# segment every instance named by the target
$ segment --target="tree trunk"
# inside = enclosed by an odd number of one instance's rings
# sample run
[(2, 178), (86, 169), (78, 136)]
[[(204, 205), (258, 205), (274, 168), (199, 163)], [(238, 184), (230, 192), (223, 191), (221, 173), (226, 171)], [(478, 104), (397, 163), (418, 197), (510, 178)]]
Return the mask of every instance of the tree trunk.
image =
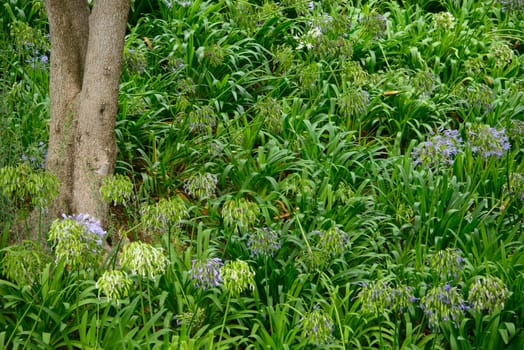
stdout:
[(60, 193), (50, 213), (53, 218), (63, 214), (87, 213), (104, 223), (107, 219), (107, 208), (102, 202), (99, 190), (103, 177), (110, 174), (114, 171), (116, 159), (116, 144), (114, 130), (117, 108), (119, 81), (126, 26), (130, 0), (95, 0), (91, 11), (86, 0), (46, 0), (51, 40), (51, 60), (50, 83), (51, 114), (48, 153), (46, 164), (46, 170), (56, 175), (61, 183)]

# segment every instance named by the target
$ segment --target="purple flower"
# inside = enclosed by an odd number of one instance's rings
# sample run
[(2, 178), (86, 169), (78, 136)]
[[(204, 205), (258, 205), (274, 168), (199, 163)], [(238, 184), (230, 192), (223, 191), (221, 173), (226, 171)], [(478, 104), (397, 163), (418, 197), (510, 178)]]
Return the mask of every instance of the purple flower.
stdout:
[(524, 1), (522, 0), (498, 0), (498, 1), (502, 6), (502, 10), (506, 12), (510, 12), (515, 11), (515, 12), (520, 11), (524, 11)]
[(479, 155), (484, 159), (491, 157), (501, 158), (511, 147), (505, 132), (505, 128), (498, 130), (485, 124), (480, 124), (469, 127), (466, 131), (467, 142), (474, 154)]
[(318, 236), (318, 240), (317, 247), (321, 249), (322, 251), (330, 254), (331, 255), (340, 255), (344, 254), (351, 245), (350, 238), (349, 234), (344, 231), (337, 226), (333, 226), (326, 230), (316, 230), (312, 232), (314, 235)]
[(428, 290), (425, 295), (421, 300), (421, 307), (427, 316), (430, 328), (436, 330), (439, 328), (442, 322), (446, 323), (451, 321), (453, 325), (458, 325), (464, 316), (464, 311), (468, 309), (468, 307), (464, 300), (462, 295), (457, 287), (446, 284), (434, 287)]
[(189, 272), (190, 278), (195, 283), (195, 287), (205, 289), (218, 286), (222, 281), (221, 273), (220, 272), (221, 268), (224, 264), (220, 258), (211, 258), (204, 261), (200, 260), (192, 260), (192, 267)]
[(88, 233), (95, 235), (99, 238), (95, 241), (98, 245), (102, 246), (104, 237), (108, 233), (102, 229), (100, 222), (87, 214), (78, 214), (75, 216), (62, 214), (63, 219), (72, 219), (83, 225), (87, 229)]
[(472, 108), (479, 108), (480, 110), (487, 111), (491, 110), (493, 107), (493, 103), (496, 97), (496, 93), (488, 86), (484, 84), (473, 84), (466, 87), (463, 87), (461, 91), (462, 104), (467, 107)]
[(277, 232), (267, 227), (262, 228), (255, 228), (255, 230), (249, 234), (249, 239), (247, 243), (248, 246), (251, 251), (251, 255), (256, 257), (265, 255), (269, 255), (274, 256), (275, 252), (281, 247), (279, 240), (280, 238)]
[(416, 146), (413, 150), (412, 155), (415, 165), (422, 165), (430, 167), (438, 166), (440, 164), (445, 164), (449, 165), (453, 164), (454, 156), (462, 149), (462, 139), (458, 131), (459, 130), (443, 129), (439, 129), (437, 134), (433, 134), (430, 138)]
[(447, 249), (439, 251), (432, 256), (429, 262), (429, 265), (432, 271), (433, 271), (442, 278), (447, 279), (458, 279), (461, 272), (463, 268), (464, 263), (464, 259), (462, 256), (462, 252), (458, 249), (451, 248), (447, 248)]
[(331, 343), (334, 323), (330, 315), (323, 310), (317, 305), (313, 311), (305, 313), (300, 321), (300, 328), (302, 328), (302, 336), (312, 343), (318, 345), (325, 345)]

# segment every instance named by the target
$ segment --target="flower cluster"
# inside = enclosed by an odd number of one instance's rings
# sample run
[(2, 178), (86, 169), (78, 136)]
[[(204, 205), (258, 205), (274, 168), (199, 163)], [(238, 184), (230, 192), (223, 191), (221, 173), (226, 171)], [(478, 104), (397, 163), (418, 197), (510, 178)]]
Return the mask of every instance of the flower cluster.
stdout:
[(286, 45), (279, 45), (273, 50), (274, 58), (273, 62), (276, 67), (278, 67), (278, 71), (283, 73), (289, 70), (289, 69), (293, 64), (294, 60), (294, 56), (293, 47)]
[(470, 76), (477, 76), (481, 75), (484, 71), (485, 70), (485, 66), (484, 57), (480, 55), (469, 57), (464, 61), (463, 65), (466, 71)]
[[(508, 132), (508, 136), (513, 140), (517, 141), (521, 141), (524, 140), (524, 121), (513, 119), (510, 123)], [(524, 98), (524, 93), (522, 95)]]
[(179, 196), (173, 196), (168, 199), (162, 199), (156, 204), (142, 206), (141, 211), (141, 222), (144, 228), (152, 231), (161, 233), (166, 232), (171, 228), (179, 225), (190, 215), (183, 199)]
[(369, 283), (363, 283), (357, 298), (361, 301), (362, 312), (370, 314), (381, 314), (385, 312), (402, 312), (413, 309), (413, 302), (417, 300), (414, 296), (413, 288), (409, 286), (401, 285), (395, 288), (391, 287), (390, 283), (383, 280), (376, 280)]
[(128, 74), (142, 75), (147, 67), (147, 60), (146, 55), (144, 51), (140, 49), (135, 49), (129, 48), (124, 51), (123, 58), (123, 65)]
[(390, 310), (393, 300), (392, 289), (388, 282), (381, 280), (378, 280), (367, 283), (362, 283), (362, 286), (357, 296), (361, 303), (361, 308), (364, 313), (375, 314), (381, 314)]
[(422, 165), (432, 167), (442, 164), (452, 164), (454, 160), (454, 157), (462, 147), (462, 139), (458, 131), (459, 130), (439, 129), (437, 133), (431, 135), (429, 139), (421, 143), (414, 148), (412, 154), (415, 165)]
[(245, 289), (254, 290), (255, 285), (254, 276), (255, 278), (255, 273), (251, 267), (249, 266), (247, 262), (239, 260), (230, 261), (224, 265), (221, 269), (220, 273), (222, 278), (225, 289), (231, 293), (237, 295), (243, 292)]
[(101, 226), (100, 221), (99, 221), (87, 214), (67, 215), (63, 214), (62, 217), (65, 219), (72, 219), (76, 221), (85, 227), (88, 233), (96, 237), (96, 242), (99, 246), (103, 246), (103, 240), (107, 233)]
[(20, 56), (25, 58), (25, 62), (30, 64), (31, 68), (41, 68), (39, 69), (47, 68), (49, 63), (49, 52), (50, 50), (49, 35), (43, 33), (37, 29), (32, 27), (24, 21), (14, 21), (12, 24), (10, 33), (12, 38), (14, 38), (14, 44), (17, 49)]
[(202, 174), (197, 174), (190, 176), (184, 180), (183, 190), (189, 195), (199, 200), (202, 200), (214, 197), (216, 191), (218, 180), (218, 176), (214, 174), (208, 173)]
[(386, 17), (378, 13), (373, 12), (363, 16), (359, 19), (359, 23), (363, 31), (372, 35), (373, 38), (376, 39), (383, 38), (385, 35), (387, 27), (387, 21)]
[(479, 276), (470, 288), (468, 298), (469, 303), (472, 309), (479, 312), (486, 310), (491, 313), (494, 309), (503, 309), (506, 301), (509, 295), (509, 291), (505, 284), (498, 278), (493, 276)]
[(337, 226), (333, 226), (326, 230), (319, 230), (313, 231), (313, 234), (317, 235), (319, 239), (317, 244), (320, 249), (328, 254), (333, 255), (339, 255), (344, 254), (350, 245), (350, 239), (349, 235)]
[(107, 202), (112, 202), (115, 206), (120, 204), (125, 206), (130, 200), (133, 194), (133, 184), (127, 176), (119, 174), (114, 174), (116, 175), (107, 176), (103, 178), (102, 184), (100, 188), (100, 192), (103, 200)]
[(361, 115), (366, 113), (370, 104), (369, 93), (366, 91), (359, 88), (357, 89), (353, 89), (349, 91), (345, 94), (339, 97), (337, 101), (338, 107), (342, 116), (347, 117), (356, 116)]
[(258, 215), (260, 210), (257, 204), (253, 202), (248, 201), (243, 198), (236, 200), (232, 199), (225, 202), (222, 209), (222, 215), (225, 225), (231, 228), (237, 229), (242, 232), (246, 231), (250, 227), (252, 226), (256, 219)]
[(347, 60), (342, 63), (342, 75), (343, 81), (350, 82), (352, 86), (362, 87), (369, 82), (369, 74), (362, 66), (358, 61)]
[(414, 302), (418, 300), (414, 295), (414, 288), (410, 286), (405, 285), (401, 285), (396, 288), (391, 289), (392, 298), (393, 302), (391, 307), (393, 312), (400, 313), (407, 311), (412, 311), (414, 308)]
[(309, 63), (303, 63), (297, 67), (297, 76), (302, 88), (306, 90), (315, 86), (319, 83), (319, 76), (321, 69), (321, 64), (316, 62)]
[(211, 258), (204, 261), (198, 260), (192, 260), (192, 266), (189, 272), (190, 279), (193, 281), (196, 288), (206, 289), (218, 286), (222, 282), (222, 278), (220, 274), (221, 269), (224, 264), (220, 258)]
[(333, 30), (335, 25), (334, 21), (335, 22), (333, 17), (327, 13), (323, 13), (318, 15), (313, 17), (313, 18), (308, 24), (313, 28), (314, 28), (318, 29), (321, 33), (325, 34)]
[(468, 143), (473, 153), (478, 154), (483, 158), (488, 158), (492, 156), (499, 158), (503, 156), (507, 150), (509, 150), (511, 146), (505, 133), (505, 129), (498, 130), (485, 124), (476, 124), (467, 128), (466, 133), (468, 139)]
[(449, 30), (454, 28), (454, 24), (455, 20), (454, 16), (449, 12), (437, 12), (439, 13), (434, 13), (432, 18), (433, 20), (434, 27), (446, 30)]
[(197, 329), (201, 327), (205, 319), (205, 310), (202, 308), (197, 308), (196, 312), (187, 312), (180, 314), (176, 315), (176, 322), (178, 326), (183, 325), (191, 327), (193, 329)]
[(299, 50), (303, 49), (312, 50), (318, 46), (322, 35), (321, 29), (317, 27), (314, 27), (310, 29), (309, 28), (308, 32), (300, 37), (296, 35), (295, 34), (294, 38), (298, 43), (296, 49)]
[(164, 2), (169, 9), (172, 9), (174, 5), (177, 5), (183, 7), (188, 7), (192, 5), (192, 2), (188, 0), (164, 0)]
[(418, 70), (412, 78), (411, 76), (411, 84), (416, 90), (418, 92), (424, 97), (430, 96), (433, 92), (435, 88), (435, 75), (432, 71), (428, 70)]
[(100, 226), (100, 222), (86, 214), (79, 214), (75, 216), (68, 216), (63, 213), (63, 219), (54, 221), (51, 226), (48, 239), (53, 244), (57, 262), (64, 258), (66, 264), (73, 268), (87, 267), (98, 260), (103, 250), (103, 243), (106, 233)]
[(334, 323), (330, 316), (324, 311), (317, 306), (313, 311), (308, 312), (304, 314), (300, 321), (301, 325), (302, 332), (302, 336), (307, 339), (312, 343), (318, 345), (323, 345), (331, 343)]
[(28, 201), (34, 206), (41, 209), (47, 208), (48, 204), (58, 195), (59, 189), (59, 182), (55, 175), (45, 172), (34, 172), (29, 165), (24, 162), (15, 167), (9, 166), (0, 168), (0, 193), (7, 197), (12, 199), (21, 205)]
[(464, 262), (460, 249), (447, 248), (436, 253), (432, 256), (429, 262), (430, 269), (444, 279), (457, 280), (463, 268)]
[(520, 11), (524, 11), (524, 1), (522, 0), (498, 0), (498, 1), (502, 6), (503, 11), (507, 12), (511, 12), (515, 11), (516, 12)]
[(213, 67), (217, 67), (223, 63), (226, 52), (223, 47), (218, 44), (214, 43), (204, 48), (201, 56), (199, 56), (199, 62), (202, 63), (204, 62), (208, 64)]
[(249, 238), (247, 244), (251, 252), (251, 255), (256, 257), (269, 255), (273, 256), (280, 247), (280, 239), (279, 234), (275, 231), (267, 227), (262, 228), (256, 228), (251, 232), (249, 234)]
[(213, 109), (209, 106), (203, 106), (202, 108), (198, 108), (191, 111), (189, 113), (187, 116), (187, 120), (189, 121), (189, 125), (191, 132), (196, 133), (211, 134), (217, 123), (217, 117)]
[(484, 84), (473, 84), (463, 87), (459, 91), (459, 98), (461, 99), (461, 103), (468, 108), (479, 109), (486, 112), (491, 110), (493, 107), (493, 103), (496, 97), (496, 93), (488, 86)]
[(37, 146), (34, 145), (27, 148), (25, 153), (22, 154), (21, 157), (22, 162), (28, 163), (32, 169), (36, 171), (40, 169), (45, 169), (46, 164), (47, 152), (47, 146), (44, 142), (40, 141)]
[(492, 42), (488, 56), (493, 59), (495, 68), (504, 68), (508, 64), (512, 62), (514, 58), (514, 53), (510, 46), (505, 42), (501, 41), (497, 41), (493, 43)]
[(153, 247), (152, 245), (138, 241), (135, 241), (125, 246), (120, 256), (120, 261), (123, 269), (127, 269), (134, 275), (138, 275), (144, 278), (154, 279), (156, 276), (164, 273), (165, 269), (169, 263), (169, 261), (165, 256), (162, 249)]
[(272, 97), (266, 96), (257, 101), (255, 107), (258, 114), (264, 118), (264, 123), (270, 131), (277, 134), (281, 132), (282, 130), (283, 112), (281, 107), (276, 99)]
[(96, 282), (96, 287), (100, 293), (98, 293), (99, 299), (101, 294), (105, 295), (109, 300), (114, 300), (118, 303), (120, 299), (127, 297), (130, 289), (132, 285), (132, 281), (128, 278), (126, 273), (118, 270), (113, 270), (109, 271), (105, 271)]
[(440, 324), (451, 322), (455, 325), (459, 324), (464, 316), (464, 311), (468, 309), (468, 308), (459, 289), (448, 284), (447, 284), (434, 287), (428, 290), (421, 300), (421, 306), (426, 315), (427, 315), (430, 328), (438, 331)]
[(3, 257), (0, 261), (1, 271), (9, 280), (21, 286), (30, 285), (35, 283), (39, 275), (41, 267), (43, 266), (41, 249), (38, 249), (37, 244), (32, 241), (26, 241), (22, 244), (17, 244), (11, 245), (3, 249)]

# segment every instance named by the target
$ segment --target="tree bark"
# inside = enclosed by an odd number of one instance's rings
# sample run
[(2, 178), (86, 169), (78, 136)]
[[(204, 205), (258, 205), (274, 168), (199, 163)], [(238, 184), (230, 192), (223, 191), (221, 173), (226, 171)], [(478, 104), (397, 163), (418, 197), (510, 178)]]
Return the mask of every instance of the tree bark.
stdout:
[(99, 191), (102, 179), (114, 171), (116, 159), (116, 144), (114, 130), (117, 111), (118, 91), (126, 26), (130, 0), (95, 0), (92, 11), (86, 0), (46, 0), (46, 7), (50, 27), (51, 45), (50, 95), (51, 107), (50, 134), (46, 170), (56, 175), (61, 183), (60, 193), (49, 215), (56, 217), (64, 213), (68, 214), (83, 213), (90, 215), (105, 223), (107, 219), (107, 206), (103, 204)]

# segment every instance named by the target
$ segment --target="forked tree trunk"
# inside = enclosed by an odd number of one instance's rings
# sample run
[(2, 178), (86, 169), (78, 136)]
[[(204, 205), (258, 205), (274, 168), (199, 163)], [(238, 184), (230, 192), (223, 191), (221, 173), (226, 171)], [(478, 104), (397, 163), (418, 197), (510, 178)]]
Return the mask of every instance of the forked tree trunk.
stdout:
[(102, 202), (99, 190), (103, 177), (110, 174), (114, 171), (116, 159), (116, 145), (114, 129), (117, 110), (118, 92), (123, 48), (130, 0), (95, 0), (92, 11), (89, 7), (87, 0), (45, 0), (50, 30), (51, 46), (50, 90), (51, 107), (50, 134), (46, 166), (46, 170), (56, 175), (61, 182), (60, 193), (50, 213), (54, 218), (61, 214), (82, 213), (90, 214), (105, 223), (107, 219), (107, 206)]

